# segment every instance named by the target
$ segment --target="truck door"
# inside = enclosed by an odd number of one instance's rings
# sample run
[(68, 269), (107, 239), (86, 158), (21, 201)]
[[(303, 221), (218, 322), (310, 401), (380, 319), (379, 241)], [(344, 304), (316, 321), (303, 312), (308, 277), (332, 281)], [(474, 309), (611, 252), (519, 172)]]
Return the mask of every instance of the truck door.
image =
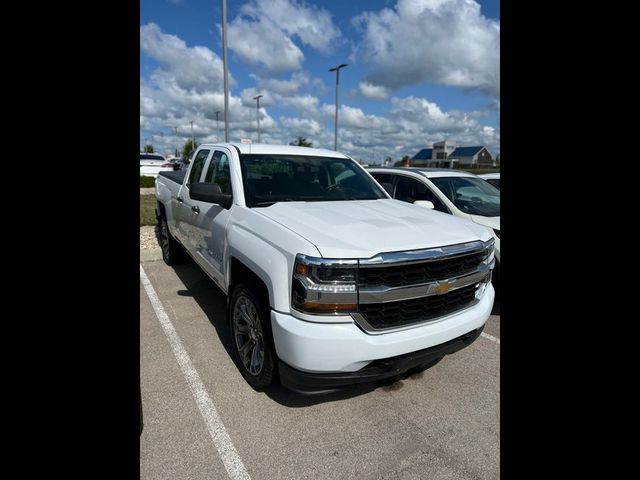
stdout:
[[(191, 205), (197, 209), (194, 213), (193, 228), (194, 256), (214, 281), (224, 288), (225, 268), (224, 261), (227, 244), (226, 227), (231, 212), (217, 204), (191, 200)], [(221, 149), (216, 149), (207, 165), (202, 182), (218, 184), (222, 193), (232, 194), (229, 153)]]
[(193, 229), (192, 225), (195, 219), (195, 214), (192, 208), (192, 203), (189, 194), (189, 185), (200, 181), (204, 173), (205, 166), (212, 153), (211, 149), (201, 149), (196, 154), (192, 162), (184, 182), (180, 188), (175, 199), (172, 198), (172, 212), (174, 212), (175, 228), (176, 235), (184, 247), (191, 251), (190, 242), (193, 243)]

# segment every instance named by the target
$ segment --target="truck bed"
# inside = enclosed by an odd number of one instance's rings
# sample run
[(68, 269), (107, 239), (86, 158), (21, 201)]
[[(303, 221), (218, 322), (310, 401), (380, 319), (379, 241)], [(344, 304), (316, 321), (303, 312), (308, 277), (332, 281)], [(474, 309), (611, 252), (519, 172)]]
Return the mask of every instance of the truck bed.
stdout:
[(181, 185), (184, 179), (186, 172), (186, 170), (179, 170), (175, 171), (165, 171), (159, 172), (159, 175), (169, 179), (170, 180), (178, 184), (179, 185)]

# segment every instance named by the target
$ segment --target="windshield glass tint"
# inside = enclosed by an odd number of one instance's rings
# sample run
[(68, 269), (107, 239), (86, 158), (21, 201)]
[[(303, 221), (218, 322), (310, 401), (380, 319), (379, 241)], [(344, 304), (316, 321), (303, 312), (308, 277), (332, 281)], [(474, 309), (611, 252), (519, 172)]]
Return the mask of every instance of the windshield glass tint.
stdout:
[(336, 158), (307, 156), (246, 154), (240, 157), (246, 204), (250, 207), (268, 206), (280, 201), (330, 201), (353, 200), (370, 200), (386, 198), (380, 187), (351, 160)]
[(500, 191), (480, 178), (467, 177), (439, 177), (428, 179), (437, 186), (458, 209), (467, 214), (491, 217), (500, 216)]

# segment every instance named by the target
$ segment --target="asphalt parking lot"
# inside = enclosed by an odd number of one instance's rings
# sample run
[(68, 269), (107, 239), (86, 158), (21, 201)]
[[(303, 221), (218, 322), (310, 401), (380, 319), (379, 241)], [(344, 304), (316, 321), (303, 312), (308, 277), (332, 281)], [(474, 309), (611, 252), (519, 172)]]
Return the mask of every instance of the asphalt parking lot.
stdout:
[[(394, 382), (354, 387), (343, 392), (317, 397), (302, 397), (278, 386), (266, 392), (255, 392), (242, 378), (230, 355), (229, 333), (224, 321), (225, 296), (194, 263), (169, 268), (160, 260), (142, 261), (142, 268), (157, 296), (156, 310), (141, 280), (140, 295), (140, 369), (144, 425), (140, 441), (140, 479), (209, 479), (213, 478), (302, 479), (370, 478), (381, 479), (498, 479), (500, 474), (500, 320), (497, 303), (482, 335), (470, 346), (429, 368)], [(166, 314), (164, 326), (156, 311), (158, 300)], [(175, 330), (175, 337), (166, 334), (167, 320)], [(202, 404), (209, 408), (209, 418), (202, 413)], [(182, 356), (176, 353), (175, 341), (180, 343)]]

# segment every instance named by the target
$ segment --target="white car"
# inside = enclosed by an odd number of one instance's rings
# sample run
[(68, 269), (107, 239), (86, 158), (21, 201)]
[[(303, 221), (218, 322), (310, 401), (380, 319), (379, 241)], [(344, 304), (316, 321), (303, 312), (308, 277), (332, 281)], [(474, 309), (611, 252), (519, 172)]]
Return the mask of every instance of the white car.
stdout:
[(492, 173), (477, 175), (481, 178), (482, 178), (499, 190), (500, 190), (500, 173), (498, 172), (496, 173)]
[(383, 185), (394, 199), (416, 204), (430, 208), (468, 220), (488, 228), (495, 238), (496, 276), (500, 260), (500, 191), (475, 175), (461, 170), (449, 169), (407, 168), (368, 168), (369, 173), (381, 184), (387, 184)]
[(173, 164), (170, 162), (162, 155), (153, 153), (140, 153), (140, 176), (157, 177), (159, 172), (164, 171), (173, 171)]

